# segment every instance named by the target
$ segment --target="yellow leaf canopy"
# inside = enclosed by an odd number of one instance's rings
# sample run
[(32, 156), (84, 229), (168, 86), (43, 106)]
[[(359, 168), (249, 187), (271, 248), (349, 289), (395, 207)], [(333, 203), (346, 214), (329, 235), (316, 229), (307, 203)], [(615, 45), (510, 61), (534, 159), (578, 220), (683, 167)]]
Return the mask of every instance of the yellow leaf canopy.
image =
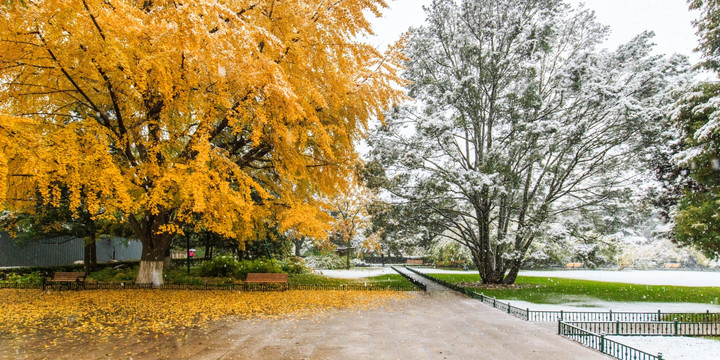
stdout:
[[(401, 57), (397, 46), (382, 54), (355, 38), (371, 31), (365, 13), (376, 14), (387, 4), (382, 0), (261, 0), (239, 1), (226, 0), (142, 1), (120, 0), (38, 0), (0, 5), (0, 140), (0, 179), (24, 174), (47, 202), (57, 201), (60, 184), (70, 190), (71, 204), (86, 206), (96, 217), (125, 215), (146, 247), (156, 238), (176, 234), (184, 224), (194, 224), (230, 238), (248, 239), (269, 221), (313, 235), (325, 230), (326, 218), (317, 199), (343, 189), (348, 170), (357, 159), (352, 143), (362, 134), (367, 122), (402, 96), (395, 86)], [(8, 188), (6, 180), (0, 180), (0, 189)]]

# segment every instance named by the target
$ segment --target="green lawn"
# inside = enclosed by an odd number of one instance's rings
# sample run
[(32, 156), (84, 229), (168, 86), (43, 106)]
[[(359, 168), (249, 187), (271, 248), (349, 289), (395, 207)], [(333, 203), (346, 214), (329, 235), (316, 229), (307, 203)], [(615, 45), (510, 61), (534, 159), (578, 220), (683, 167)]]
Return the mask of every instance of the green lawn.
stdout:
[(290, 275), (289, 279), (289, 283), (297, 285), (332, 285), (355, 284), (366, 284), (397, 286), (414, 286), (400, 275), (396, 274), (384, 275), (358, 279), (341, 279), (328, 277), (320, 275), (308, 274), (299, 274), (297, 275)]
[[(476, 291), (501, 299), (520, 300), (536, 303), (545, 304), (577, 303), (590, 302), (597, 300), (628, 302), (634, 301), (641, 302), (684, 302), (717, 304), (720, 297), (720, 287), (694, 287), (642, 285), (544, 277), (526, 277), (520, 276), (512, 287), (506, 288), (497, 288), (480, 285), (472, 288)], [(434, 277), (453, 283), (466, 282), (464, 283), (477, 282), (481, 279), (479, 275), (461, 274), (428, 274)]]

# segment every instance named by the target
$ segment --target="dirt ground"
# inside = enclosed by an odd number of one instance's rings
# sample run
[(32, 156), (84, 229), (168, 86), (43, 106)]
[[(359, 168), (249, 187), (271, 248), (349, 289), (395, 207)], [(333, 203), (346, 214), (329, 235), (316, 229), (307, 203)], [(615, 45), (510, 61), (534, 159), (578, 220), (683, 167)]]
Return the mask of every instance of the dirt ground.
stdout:
[(94, 342), (51, 345), (41, 338), (34, 341), (18, 342), (11, 339), (0, 339), (0, 358), (7, 359), (336, 359), (551, 359), (609, 359), (602, 355), (556, 335), (554, 324), (524, 322), (469, 298), (435, 287), (426, 294), (419, 293), (409, 299), (399, 300), (389, 309), (357, 311), (335, 311), (325, 315), (302, 318), (239, 320), (228, 320), (214, 323), (203, 329), (182, 330), (167, 336), (118, 339), (109, 343)]

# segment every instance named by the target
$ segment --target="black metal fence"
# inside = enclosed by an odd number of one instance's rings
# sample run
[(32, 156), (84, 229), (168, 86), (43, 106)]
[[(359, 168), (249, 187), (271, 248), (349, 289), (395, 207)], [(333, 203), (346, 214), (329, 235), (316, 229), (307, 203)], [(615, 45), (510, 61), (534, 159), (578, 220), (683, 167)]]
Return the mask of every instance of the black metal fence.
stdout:
[(392, 269), (402, 276), (407, 280), (423, 291), (427, 291), (427, 286), (423, 283), (407, 275), (407, 274), (400, 271), (395, 267), (391, 266)]
[(720, 322), (720, 313), (710, 313), (708, 309), (705, 313), (678, 313), (672, 312), (668, 313), (664, 313), (659, 310), (656, 312), (615, 312), (611, 310), (599, 312), (569, 311), (544, 311), (530, 310), (528, 321), (545, 322), (552, 322), (560, 320), (574, 322), (590, 321), (595, 322), (620, 321), (631, 322), (647, 322), (670, 321), (676, 319), (687, 322), (708, 322), (706, 323)]
[(509, 314), (524, 320), (529, 320), (528, 314), (531, 312), (526, 307), (525, 309), (513, 306), (509, 303), (506, 303), (499, 301), (495, 298), (486, 296), (482, 294), (433, 277), (418, 271), (409, 267), (404, 267), (408, 270), (420, 276), (456, 291), (481, 301), (486, 304), (498, 309)]
[(575, 325), (559, 321), (558, 324), (558, 333), (562, 336), (577, 342), (581, 344), (621, 360), (663, 360), (661, 352), (656, 355), (651, 354), (629, 346), (610, 339), (606, 339), (604, 335), (599, 334), (586, 330)]
[(720, 335), (720, 323), (696, 322), (681, 322), (677, 320), (673, 321), (615, 321), (611, 322), (603, 321), (577, 322), (564, 322), (591, 332), (609, 335), (628, 336), (716, 336)]
[(531, 310), (527, 308), (520, 308), (477, 292), (433, 277), (411, 268), (405, 267), (410, 271), (437, 283), (481, 301), (486, 304), (525, 320), (536, 322), (554, 322), (560, 320), (572, 322), (609, 322), (613, 321), (636, 322), (647, 322), (670, 321), (676, 319), (682, 322), (693, 322), (720, 323), (720, 313), (712, 313), (708, 310), (702, 313), (691, 313), (663, 312), (659, 310), (655, 312), (618, 312), (610, 310), (597, 312), (553, 310)]
[(653, 355), (618, 342), (605, 338), (605, 334), (621, 336), (720, 336), (720, 313), (712, 313), (708, 310), (704, 313), (664, 313), (659, 310), (655, 312), (615, 312), (611, 310), (600, 312), (566, 311), (538, 311), (527, 308), (520, 308), (466, 288), (435, 278), (411, 268), (406, 269), (432, 281), (481, 301), (486, 304), (516, 317), (527, 321), (544, 322), (558, 321), (558, 334), (621, 360), (662, 360), (662, 354)]

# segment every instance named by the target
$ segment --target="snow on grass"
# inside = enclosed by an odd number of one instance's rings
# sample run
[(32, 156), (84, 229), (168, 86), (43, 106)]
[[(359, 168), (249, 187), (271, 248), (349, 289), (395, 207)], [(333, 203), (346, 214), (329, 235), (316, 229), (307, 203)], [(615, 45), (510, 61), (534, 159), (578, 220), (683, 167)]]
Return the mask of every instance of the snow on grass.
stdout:
[(518, 300), (497, 299), (520, 308), (526, 308), (537, 311), (577, 311), (600, 312), (611, 310), (615, 312), (656, 312), (659, 310), (664, 313), (678, 312), (683, 313), (694, 313), (710, 311), (711, 312), (720, 312), (720, 305), (696, 303), (671, 303), (649, 302), (611, 302), (588, 298), (587, 301), (578, 301), (560, 304), (539, 304)]
[(623, 270), (619, 271), (593, 270), (560, 270), (558, 271), (521, 271), (519, 276), (551, 277), (586, 280), (650, 285), (660, 285), (702, 287), (720, 286), (720, 272), (688, 271), (658, 270)]
[[(555, 271), (520, 271), (519, 276), (548, 277), (596, 281), (651, 285), (685, 286), (694, 287), (703, 287), (720, 286), (720, 272), (690, 271), (656, 270), (623, 270), (619, 271), (597, 270), (559, 270)], [(424, 273), (469, 274), (477, 274), (477, 271), (448, 270), (428, 268), (413, 268)]]
[(470, 270), (466, 271), (460, 270), (449, 270), (432, 268), (418, 267), (412, 267), (413, 270), (416, 270), (420, 272), (425, 273), (432, 274), (430, 273), (447, 274), (478, 274), (478, 270)]
[(662, 353), (663, 359), (678, 360), (717, 360), (720, 356), (720, 341), (706, 338), (686, 337), (634, 336), (608, 336), (607, 338), (646, 352), (652, 354)]
[(318, 270), (317, 272), (320, 274), (328, 277), (346, 279), (357, 279), (377, 276), (391, 274), (397, 274), (392, 268), (388, 267), (368, 267), (366, 268), (355, 268), (348, 270)]

